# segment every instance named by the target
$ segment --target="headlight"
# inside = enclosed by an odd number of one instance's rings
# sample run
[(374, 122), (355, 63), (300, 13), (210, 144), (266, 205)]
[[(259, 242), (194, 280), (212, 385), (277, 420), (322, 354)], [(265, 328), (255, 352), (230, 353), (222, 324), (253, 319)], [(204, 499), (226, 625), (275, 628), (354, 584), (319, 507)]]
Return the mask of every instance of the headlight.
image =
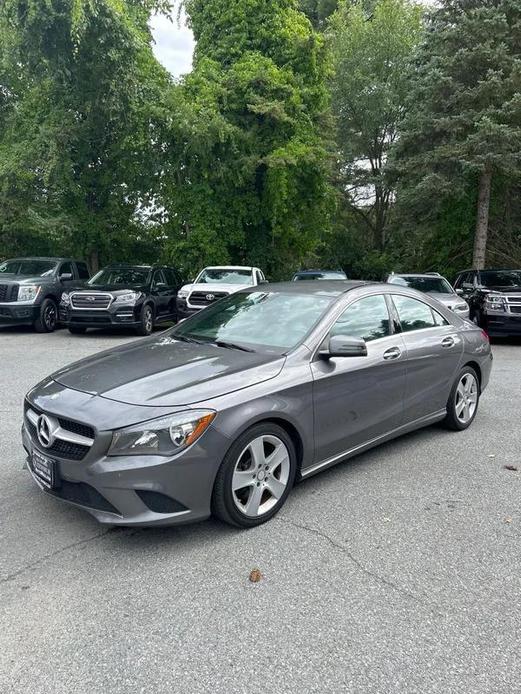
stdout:
[(108, 455), (113, 456), (144, 455), (156, 455), (171, 456), (193, 444), (204, 432), (209, 426), (217, 414), (211, 410), (193, 410), (150, 421), (114, 432)]
[(502, 295), (498, 294), (488, 294), (486, 298), (485, 305), (485, 309), (497, 311), (506, 311), (506, 306), (505, 299)]
[(135, 303), (142, 294), (139, 292), (129, 292), (120, 295), (115, 298), (115, 303), (124, 303), (131, 304)]
[(68, 293), (64, 292), (61, 296), (61, 304), (65, 306), (71, 305), (70, 304), (70, 296)]
[(23, 285), (19, 287), (17, 301), (34, 301), (37, 297), (41, 289), (41, 287), (37, 285)]
[(180, 298), (187, 298), (189, 294), (189, 290), (183, 289), (182, 289), (178, 291), (177, 297)]

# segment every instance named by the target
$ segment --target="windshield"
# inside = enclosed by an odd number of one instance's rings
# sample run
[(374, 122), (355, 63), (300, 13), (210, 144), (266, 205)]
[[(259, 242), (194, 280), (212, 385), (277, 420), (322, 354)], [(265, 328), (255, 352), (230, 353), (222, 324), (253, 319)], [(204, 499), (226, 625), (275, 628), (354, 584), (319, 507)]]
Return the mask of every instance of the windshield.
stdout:
[(125, 287), (140, 286), (147, 283), (150, 273), (149, 269), (127, 267), (125, 268), (105, 268), (98, 272), (88, 283), (90, 286), (115, 285), (124, 285)]
[(14, 260), (6, 261), (0, 264), (0, 273), (12, 274), (35, 277), (37, 276), (42, 277), (52, 276), (57, 266), (57, 261), (49, 261), (34, 259), (28, 259), (26, 260)]
[(283, 353), (298, 345), (318, 321), (335, 297), (329, 296), (257, 291), (249, 293), (235, 293), (221, 300), (172, 329), (172, 336), (206, 342), (214, 342), (219, 341), (247, 346), (254, 350), (259, 347)]
[(503, 271), (486, 271), (480, 273), (482, 285), (486, 287), (500, 286), (505, 287), (521, 287), (521, 270), (505, 270)]
[(253, 285), (253, 274), (251, 270), (247, 269), (227, 269), (207, 268), (202, 271), (196, 281), (196, 283), (209, 284), (221, 284)]
[(441, 277), (408, 277), (394, 276), (389, 281), (389, 283), (408, 287), (427, 293), (438, 293), (453, 294), (454, 292), (448, 281)]
[(318, 271), (316, 272), (308, 272), (296, 273), (293, 278), (293, 281), (308, 280), (333, 280), (337, 279), (342, 280), (346, 280), (347, 278), (346, 273), (339, 271)]

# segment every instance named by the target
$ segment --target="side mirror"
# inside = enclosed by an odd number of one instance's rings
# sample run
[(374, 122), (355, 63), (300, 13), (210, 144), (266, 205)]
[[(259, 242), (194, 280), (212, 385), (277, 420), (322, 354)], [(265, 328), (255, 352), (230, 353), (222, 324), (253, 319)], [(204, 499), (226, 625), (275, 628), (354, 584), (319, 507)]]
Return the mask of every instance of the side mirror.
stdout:
[(464, 294), (463, 289), (459, 288), (458, 287), (455, 291), (456, 294), (460, 296), (462, 296)]
[(259, 281), (259, 285), (262, 285), (270, 283), (267, 281), (269, 280), (264, 279)]
[(330, 338), (327, 349), (321, 352), (320, 354), (326, 358), (339, 357), (347, 357), (368, 356), (366, 341), (361, 338), (343, 335), (335, 335)]
[(73, 277), (72, 273), (62, 273), (59, 277), (60, 281), (68, 281), (73, 279)]

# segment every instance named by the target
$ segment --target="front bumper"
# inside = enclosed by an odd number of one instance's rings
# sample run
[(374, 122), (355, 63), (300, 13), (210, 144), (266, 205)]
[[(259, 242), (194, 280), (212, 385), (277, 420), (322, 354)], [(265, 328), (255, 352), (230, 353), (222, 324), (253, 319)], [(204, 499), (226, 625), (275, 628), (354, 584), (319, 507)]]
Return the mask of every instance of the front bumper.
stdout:
[[(216, 474), (230, 442), (224, 435), (211, 427), (192, 447), (172, 458), (157, 456), (131, 456), (109, 457), (105, 454), (112, 436), (110, 432), (100, 432), (91, 450), (82, 461), (69, 460), (50, 454), (33, 439), (25, 423), (22, 429), (22, 441), (27, 454), (27, 466), (34, 480), (43, 492), (86, 510), (102, 524), (120, 526), (159, 526), (190, 523), (206, 519), (211, 515), (211, 497)], [(44, 487), (32, 468), (32, 455), (33, 449), (57, 462), (57, 486), (50, 490)]]
[(7, 303), (0, 303), (0, 325), (32, 325), (39, 316), (40, 306), (32, 303), (12, 302)]
[(490, 336), (517, 336), (521, 335), (521, 314), (513, 314), (505, 312), (490, 312), (490, 311), (484, 314), (485, 328)]
[(188, 306), (186, 299), (181, 299), (177, 298), (176, 303), (177, 315), (177, 319), (182, 320), (186, 319), (202, 310), (202, 307), (198, 308)]
[(134, 327), (140, 324), (140, 317), (141, 303), (139, 306), (135, 305), (113, 304), (106, 310), (73, 309), (69, 307), (65, 307), (61, 304), (59, 308), (59, 318), (66, 326), (91, 328), (102, 327), (123, 327), (127, 326)]

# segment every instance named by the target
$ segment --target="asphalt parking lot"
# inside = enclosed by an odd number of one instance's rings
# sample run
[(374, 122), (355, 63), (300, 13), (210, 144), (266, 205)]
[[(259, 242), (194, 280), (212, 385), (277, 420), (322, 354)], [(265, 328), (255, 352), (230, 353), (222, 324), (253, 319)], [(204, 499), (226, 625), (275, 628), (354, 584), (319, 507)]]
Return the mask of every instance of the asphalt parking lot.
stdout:
[[(232, 529), (212, 520), (193, 526), (156, 530), (103, 529), (87, 514), (42, 494), (26, 472), (19, 434), (23, 396), (31, 386), (59, 366), (135, 337), (95, 333), (75, 337), (63, 330), (47, 336), (12, 328), (0, 330), (0, 369), (2, 388), (0, 413), (0, 693), (200, 693), (370, 692), (509, 693), (521, 691), (521, 589), (521, 457), (521, 341), (496, 343), (493, 376), (474, 425), (464, 433), (450, 433), (437, 426), (406, 437), (336, 467), (299, 485), (278, 517), (266, 525), (245, 532)], [(263, 577), (259, 584), (248, 581), (251, 569), (259, 568)]]

